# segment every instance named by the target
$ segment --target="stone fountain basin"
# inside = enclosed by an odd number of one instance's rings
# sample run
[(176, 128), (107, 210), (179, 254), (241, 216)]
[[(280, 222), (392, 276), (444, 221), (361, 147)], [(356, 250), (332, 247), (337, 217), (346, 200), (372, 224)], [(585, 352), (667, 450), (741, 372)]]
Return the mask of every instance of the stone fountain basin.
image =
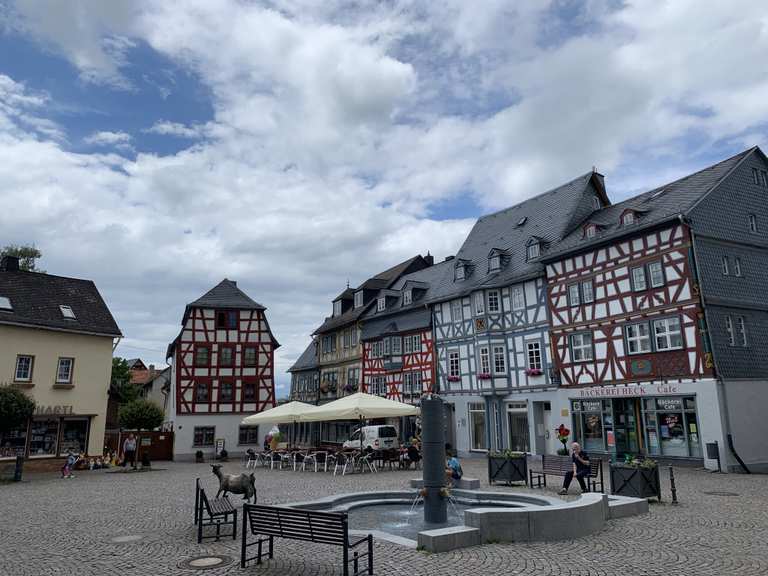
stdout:
[[(590, 535), (601, 530), (607, 520), (648, 512), (648, 500), (595, 493), (587, 493), (572, 501), (565, 501), (558, 498), (509, 492), (497, 492), (453, 489), (450, 493), (457, 503), (470, 507), (464, 511), (464, 525), (443, 527), (419, 532), (416, 540), (388, 531), (369, 529), (354, 532), (371, 533), (376, 537), (410, 547), (419, 547), (435, 553), (489, 542), (525, 542), (567, 540)], [(346, 512), (362, 507), (388, 505), (411, 506), (417, 493), (413, 491), (378, 491), (337, 495), (306, 502), (292, 503), (291, 507), (307, 509)]]

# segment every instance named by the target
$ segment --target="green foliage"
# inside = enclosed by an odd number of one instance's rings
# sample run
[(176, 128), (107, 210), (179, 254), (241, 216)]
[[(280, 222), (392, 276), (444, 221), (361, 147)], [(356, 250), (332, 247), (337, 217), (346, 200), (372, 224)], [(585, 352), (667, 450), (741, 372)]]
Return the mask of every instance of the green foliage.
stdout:
[(20, 390), (9, 386), (0, 387), (0, 431), (7, 431), (19, 428), (24, 425), (34, 412), (35, 408), (35, 402)]
[(489, 457), (500, 458), (505, 458), (509, 459), (525, 457), (527, 453), (508, 449), (502, 451), (492, 452), (487, 453)]
[(118, 417), (121, 427), (132, 430), (152, 430), (160, 426), (164, 420), (164, 413), (162, 408), (154, 402), (143, 399), (136, 399), (121, 406), (118, 413)]
[(19, 266), (21, 270), (45, 273), (45, 271), (36, 267), (36, 260), (42, 258), (42, 252), (33, 245), (15, 245), (11, 244), (6, 246), (0, 250), (0, 258), (4, 256), (14, 256), (20, 258)]
[(633, 455), (629, 454), (625, 454), (625, 459), (622, 465), (626, 467), (648, 469), (653, 469), (657, 467), (657, 462), (649, 458), (637, 458)]
[(141, 388), (131, 383), (131, 375), (128, 363), (124, 358), (117, 357), (113, 357), (111, 379), (111, 389), (117, 392), (119, 403), (124, 404), (131, 402), (140, 398)]

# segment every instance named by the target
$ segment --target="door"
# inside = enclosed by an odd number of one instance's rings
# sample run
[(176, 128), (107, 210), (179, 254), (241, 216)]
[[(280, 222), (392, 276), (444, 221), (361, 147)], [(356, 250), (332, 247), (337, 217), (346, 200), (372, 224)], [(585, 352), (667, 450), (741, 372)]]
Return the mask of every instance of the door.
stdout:
[(518, 410), (520, 411), (508, 411), (509, 436), (509, 448), (514, 451), (526, 452), (530, 452), (529, 439), (529, 431), (527, 411)]
[(613, 401), (614, 428), (616, 452), (617, 459), (622, 459), (628, 454), (638, 454), (640, 449), (639, 443), (638, 422), (636, 415), (638, 410), (638, 399), (618, 399)]

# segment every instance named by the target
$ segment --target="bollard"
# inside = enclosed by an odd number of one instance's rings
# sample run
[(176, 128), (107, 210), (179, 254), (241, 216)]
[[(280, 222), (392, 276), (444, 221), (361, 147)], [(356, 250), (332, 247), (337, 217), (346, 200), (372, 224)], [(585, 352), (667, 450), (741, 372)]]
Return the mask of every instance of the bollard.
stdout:
[(24, 457), (19, 454), (16, 458), (13, 481), (18, 482), (22, 480), (22, 476)]
[(669, 469), (670, 486), (672, 497), (672, 504), (674, 505), (678, 504), (678, 500), (677, 500), (675, 480), (674, 475), (673, 468), (670, 464)]

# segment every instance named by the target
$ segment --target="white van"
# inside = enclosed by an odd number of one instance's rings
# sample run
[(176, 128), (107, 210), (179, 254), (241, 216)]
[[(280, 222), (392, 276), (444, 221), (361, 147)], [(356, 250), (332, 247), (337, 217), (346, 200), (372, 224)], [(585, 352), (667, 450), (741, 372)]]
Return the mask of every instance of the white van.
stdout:
[(397, 431), (395, 427), (391, 425), (377, 425), (375, 426), (366, 426), (353, 432), (349, 439), (343, 443), (343, 449), (360, 449), (361, 443), (361, 429), (363, 434), (362, 445), (364, 450), (368, 448), (376, 450), (399, 448), (399, 443)]

